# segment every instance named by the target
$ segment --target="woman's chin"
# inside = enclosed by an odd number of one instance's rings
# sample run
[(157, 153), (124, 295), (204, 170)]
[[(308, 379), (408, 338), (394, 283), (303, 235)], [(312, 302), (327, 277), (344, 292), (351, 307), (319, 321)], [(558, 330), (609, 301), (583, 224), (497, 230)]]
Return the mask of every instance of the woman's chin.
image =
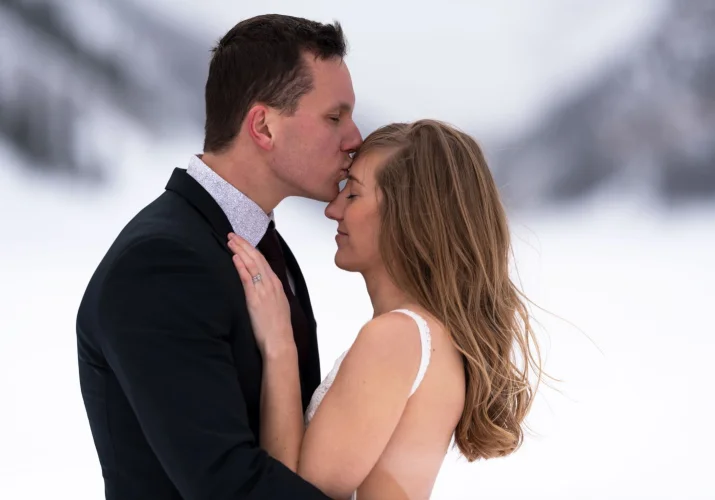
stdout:
[(334, 261), (336, 266), (340, 269), (345, 271), (352, 272), (356, 271), (355, 266), (351, 265), (351, 263), (347, 260), (342, 252), (338, 250), (335, 255)]
[(334, 258), (334, 262), (336, 266), (337, 267), (342, 270), (345, 270), (345, 268), (341, 258), (340, 252), (338, 251), (337, 251)]

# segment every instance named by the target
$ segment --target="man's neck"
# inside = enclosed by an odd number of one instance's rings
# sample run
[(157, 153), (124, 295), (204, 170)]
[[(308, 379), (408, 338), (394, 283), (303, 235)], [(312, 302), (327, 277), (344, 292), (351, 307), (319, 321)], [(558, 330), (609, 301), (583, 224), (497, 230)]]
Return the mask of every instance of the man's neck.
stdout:
[(258, 205), (267, 214), (271, 213), (279, 203), (286, 197), (277, 193), (278, 190), (273, 188), (276, 183), (274, 176), (257, 160), (251, 160), (248, 156), (244, 159), (239, 155), (230, 155), (206, 153), (200, 156), (202, 161), (221, 177)]

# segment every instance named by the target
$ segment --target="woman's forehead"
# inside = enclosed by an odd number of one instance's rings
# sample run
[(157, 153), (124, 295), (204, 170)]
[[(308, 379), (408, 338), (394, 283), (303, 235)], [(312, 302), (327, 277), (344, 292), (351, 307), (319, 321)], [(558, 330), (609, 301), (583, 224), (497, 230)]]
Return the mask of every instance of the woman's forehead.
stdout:
[(372, 149), (363, 154), (359, 155), (352, 164), (350, 168), (350, 176), (360, 183), (365, 184), (372, 181), (376, 170), (385, 160), (388, 152), (382, 148), (375, 148), (377, 149)]

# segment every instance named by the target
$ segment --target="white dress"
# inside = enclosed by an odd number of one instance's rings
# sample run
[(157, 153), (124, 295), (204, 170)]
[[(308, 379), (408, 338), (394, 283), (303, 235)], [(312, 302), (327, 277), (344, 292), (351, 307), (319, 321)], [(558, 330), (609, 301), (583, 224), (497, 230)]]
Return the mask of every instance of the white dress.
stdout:
[[(431, 337), (430, 330), (426, 321), (419, 315), (407, 309), (398, 309), (391, 312), (399, 312), (407, 315), (414, 319), (417, 324), (419, 330), (421, 342), (421, 362), (414, 382), (410, 393), (410, 397), (417, 390), (423, 379), (430, 361), (431, 351)], [(345, 351), (336, 361), (333, 368), (316, 390), (313, 395), (305, 414), (305, 425), (308, 426), (334, 381), (342, 362), (349, 351)], [(352, 500), (356, 500), (356, 491), (352, 496)]]

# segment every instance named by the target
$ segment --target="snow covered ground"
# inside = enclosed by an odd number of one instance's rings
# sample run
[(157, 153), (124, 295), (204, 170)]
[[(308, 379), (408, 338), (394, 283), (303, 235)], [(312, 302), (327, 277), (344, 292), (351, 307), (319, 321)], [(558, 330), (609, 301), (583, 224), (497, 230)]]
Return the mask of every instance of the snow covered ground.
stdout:
[[(529, 421), (535, 430), (518, 453), (506, 459), (468, 464), (455, 455), (448, 457), (433, 494), (436, 499), (474, 498), (625, 499), (713, 499), (715, 490), (708, 476), (709, 451), (715, 444), (710, 418), (715, 406), (710, 396), (713, 378), (706, 365), (715, 349), (715, 330), (708, 315), (714, 301), (715, 205), (670, 213), (639, 203), (600, 199), (575, 209), (512, 219), (516, 260), (525, 292), (549, 313), (534, 310), (542, 330), (549, 372), (564, 381), (554, 390), (544, 387)], [(5, 176), (0, 186), (1, 240), (0, 251), (0, 395), (0, 498), (17, 499), (64, 497), (80, 500), (101, 498), (103, 485), (78, 386), (74, 324), (78, 303), (91, 273), (115, 235), (132, 214), (162, 190), (172, 167), (185, 159), (179, 152), (158, 153), (155, 159), (140, 148), (126, 156), (127, 165), (165, 161), (164, 169), (125, 168), (114, 190), (92, 195), (48, 182), (15, 175)], [(332, 263), (335, 224), (295, 200), (288, 200), (277, 209), (277, 224), (301, 261), (312, 293), (318, 322), (324, 373), (371, 314), (361, 277), (337, 270)]]

